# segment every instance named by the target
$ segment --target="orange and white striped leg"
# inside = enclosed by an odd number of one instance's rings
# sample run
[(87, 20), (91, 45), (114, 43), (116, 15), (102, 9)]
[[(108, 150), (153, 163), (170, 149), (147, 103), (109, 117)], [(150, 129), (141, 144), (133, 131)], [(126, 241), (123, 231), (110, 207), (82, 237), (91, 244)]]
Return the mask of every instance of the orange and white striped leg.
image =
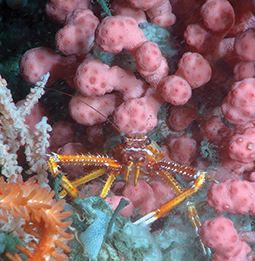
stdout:
[(53, 155), (49, 157), (54, 160), (56, 163), (59, 162), (66, 164), (79, 165), (86, 166), (105, 167), (109, 169), (115, 170), (119, 170), (123, 168), (123, 165), (116, 160), (112, 158), (105, 156), (98, 155), (96, 156), (88, 154), (88, 155), (83, 154), (73, 155), (62, 155), (53, 153)]
[[(198, 214), (194, 205), (189, 205), (188, 208), (188, 216), (195, 231), (198, 236), (198, 229), (201, 225), (201, 222), (199, 218)], [(211, 250), (207, 246), (206, 247), (199, 236), (199, 244), (203, 252), (203, 255), (206, 256), (208, 255), (209, 257), (211, 254)]]
[(189, 196), (190, 196), (198, 191), (202, 186), (204, 182), (205, 178), (205, 172), (199, 171), (198, 176), (194, 182), (192, 186), (191, 186), (183, 192), (178, 195), (174, 198), (163, 205), (159, 208), (151, 212), (135, 222), (134, 224), (139, 225), (145, 225), (143, 226), (150, 224), (167, 213), (182, 202)]
[[(72, 183), (68, 180), (66, 176), (63, 175), (61, 178), (60, 183), (61, 187), (66, 191), (71, 198), (75, 199), (77, 196), (78, 191), (76, 187), (72, 185)], [(47, 163), (48, 165), (49, 171), (52, 173), (53, 177), (56, 177), (60, 174), (59, 167), (56, 162), (54, 158), (53, 157), (49, 157), (49, 159)]]
[[(54, 178), (60, 173), (59, 169), (58, 162), (65, 164), (79, 165), (88, 166), (102, 167), (102, 169), (94, 171), (91, 173), (71, 183), (64, 175), (61, 179), (61, 185), (64, 191), (60, 193), (61, 197), (65, 196), (65, 192), (73, 198), (77, 198), (77, 193), (78, 191), (76, 187), (87, 182), (105, 174), (108, 169), (114, 170), (114, 172), (123, 168), (122, 164), (121, 164), (114, 159), (108, 157), (97, 155), (98, 156), (90, 155), (83, 155), (85, 154), (77, 155), (61, 155), (53, 153), (49, 158), (48, 163), (48, 167)], [(105, 184), (104, 192), (107, 189), (107, 184)], [(105, 192), (104, 193), (106, 197)], [(101, 195), (102, 198), (102, 192)]]
[[(71, 181), (71, 184), (76, 188), (83, 184), (85, 184), (90, 181), (99, 177), (105, 174), (107, 170), (106, 168), (101, 168), (103, 169), (96, 170), (88, 174), (81, 178), (77, 179), (73, 181)], [(64, 190), (59, 193), (59, 196), (62, 198), (66, 196), (66, 194), (70, 194), (65, 190)]]

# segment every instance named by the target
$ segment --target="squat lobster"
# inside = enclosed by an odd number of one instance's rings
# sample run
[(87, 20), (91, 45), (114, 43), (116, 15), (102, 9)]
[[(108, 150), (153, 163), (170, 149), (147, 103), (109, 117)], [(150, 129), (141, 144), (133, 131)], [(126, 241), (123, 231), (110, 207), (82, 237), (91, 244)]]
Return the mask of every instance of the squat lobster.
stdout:
[[(62, 177), (61, 185), (65, 191), (62, 196), (66, 193), (74, 199), (77, 195), (78, 191), (76, 187), (90, 181), (107, 173), (109, 176), (102, 190), (100, 197), (104, 198), (109, 190), (116, 177), (121, 176), (128, 184), (131, 180), (135, 186), (140, 175), (144, 180), (150, 180), (158, 176), (162, 178), (173, 190), (178, 195), (162, 206), (135, 222), (135, 224), (141, 224), (148, 225), (164, 215), (182, 202), (189, 196), (197, 192), (202, 186), (206, 178), (215, 182), (206, 172), (197, 170), (194, 168), (178, 164), (178, 163), (164, 161), (165, 154), (160, 149), (157, 144), (148, 137), (144, 135), (132, 135), (128, 136), (123, 136), (121, 143), (112, 150), (112, 157), (97, 155), (64, 155), (54, 154), (49, 157), (48, 164), (49, 169), (54, 177), (58, 176), (60, 172), (58, 164), (59, 163), (98, 167), (98, 169), (79, 179), (71, 183), (66, 176)], [(192, 224), (196, 231), (201, 224), (194, 205), (188, 205), (188, 215)], [(193, 179), (193, 184), (185, 190), (181, 186), (175, 176), (177, 174), (183, 177), (187, 177)], [(205, 255), (208, 250), (200, 241)]]

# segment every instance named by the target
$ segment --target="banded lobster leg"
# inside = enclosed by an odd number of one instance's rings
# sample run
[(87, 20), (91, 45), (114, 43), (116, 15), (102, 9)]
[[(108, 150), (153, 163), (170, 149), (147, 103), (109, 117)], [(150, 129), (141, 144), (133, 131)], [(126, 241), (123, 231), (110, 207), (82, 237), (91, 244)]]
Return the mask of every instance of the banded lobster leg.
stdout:
[[(181, 165), (177, 163), (169, 162), (159, 162), (151, 166), (151, 171), (155, 172), (157, 168), (157, 173), (173, 190), (177, 195), (176, 197), (169, 201), (159, 208), (151, 212), (142, 218), (136, 221), (135, 224), (140, 225), (146, 225), (150, 224), (170, 211), (182, 202), (188, 197), (192, 195), (198, 191), (202, 186), (205, 179), (215, 182), (218, 182), (210, 177), (207, 172), (199, 171), (194, 168)], [(197, 235), (198, 228), (202, 225), (201, 224), (198, 214), (194, 205), (187, 201), (187, 208), (188, 216), (195, 231)], [(175, 174), (185, 177), (191, 178), (195, 181), (191, 186), (184, 190), (183, 189), (178, 181), (175, 177)], [(198, 240), (204, 255), (210, 255), (211, 252), (209, 248), (206, 247), (200, 239)]]
[(111, 170), (110, 174), (102, 191), (100, 197), (104, 198), (106, 195), (113, 182), (118, 175), (123, 166), (115, 160), (111, 158), (103, 156), (83, 155), (85, 154), (77, 155), (64, 155), (54, 154), (49, 157), (48, 163), (48, 167), (54, 178), (56, 178), (60, 173), (58, 162), (65, 164), (67, 164), (101, 167), (101, 168), (90, 173), (83, 177), (72, 182), (65, 176), (61, 177), (61, 182), (60, 184), (64, 190), (64, 191), (59, 194), (63, 197), (67, 194), (74, 199), (78, 196), (77, 195), (78, 191), (76, 187), (80, 185), (88, 182), (92, 180), (105, 174), (109, 169)]
[[(142, 224), (146, 225), (150, 224), (170, 211), (175, 207), (185, 200), (187, 197), (192, 195), (198, 191), (202, 186), (204, 182), (205, 176), (206, 175), (202, 172), (201, 172), (192, 185), (185, 190), (181, 192), (174, 198), (163, 205), (157, 209), (151, 212), (142, 218), (135, 222), (135, 224)], [(176, 184), (172, 185), (175, 186), (175, 185)]]

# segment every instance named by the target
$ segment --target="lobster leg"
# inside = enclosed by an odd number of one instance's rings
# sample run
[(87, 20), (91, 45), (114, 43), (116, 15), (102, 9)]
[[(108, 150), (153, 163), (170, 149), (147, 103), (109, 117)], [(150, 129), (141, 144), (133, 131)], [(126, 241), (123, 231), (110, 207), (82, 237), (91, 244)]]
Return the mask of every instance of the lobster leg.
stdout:
[(179, 182), (174, 176), (170, 174), (165, 170), (161, 170), (160, 172), (159, 170), (158, 176), (162, 178), (171, 188), (177, 195), (181, 194), (183, 192), (183, 188), (181, 186)]
[[(61, 178), (61, 187), (68, 193), (71, 198), (75, 199), (77, 196), (78, 191), (76, 187), (72, 185), (72, 183), (68, 180), (66, 176), (63, 175)], [(59, 167), (56, 162), (54, 158), (52, 157), (50, 157), (47, 163), (48, 165), (48, 167), (53, 176), (56, 177), (60, 174)]]
[[(189, 205), (188, 208), (188, 216), (195, 231), (198, 236), (198, 229), (201, 225), (201, 222), (199, 218), (198, 214), (194, 205)], [(206, 256), (206, 255), (210, 256), (211, 252), (210, 248), (206, 247), (199, 236), (199, 244), (203, 252), (203, 255)]]
[(182, 202), (189, 196), (197, 192), (202, 186), (204, 182), (205, 176), (205, 172), (198, 172), (198, 176), (194, 182), (193, 185), (178, 195), (174, 198), (163, 205), (159, 208), (151, 212), (135, 222), (134, 224), (140, 224), (147, 225), (152, 223), (156, 220), (164, 215)]
[[(152, 223), (156, 220), (161, 217), (168, 212), (178, 205), (183, 201), (189, 196), (197, 192), (202, 186), (206, 177), (207, 179), (208, 177), (206, 172), (199, 172), (195, 175), (198, 176), (195, 180), (192, 186), (190, 186), (187, 190), (183, 191), (179, 183), (175, 178), (164, 171), (160, 175), (170, 186), (178, 195), (173, 199), (168, 202), (159, 208), (151, 212), (142, 218), (136, 221), (134, 224), (140, 225), (147, 225)], [(192, 225), (195, 230), (196, 234), (197, 234), (198, 229), (201, 225), (201, 223), (195, 207), (192, 205), (188, 205), (188, 215)], [(211, 254), (210, 248), (206, 247), (203, 243), (199, 237), (199, 243), (204, 255), (205, 256)]]
[(49, 157), (49, 160), (53, 160), (56, 162), (60, 162), (64, 164), (81, 165), (86, 166), (105, 167), (109, 168), (110, 169), (122, 169), (123, 165), (114, 159), (109, 157), (97, 155), (98, 156), (90, 155), (91, 154), (86, 155), (82, 154), (74, 155), (63, 155), (52, 153), (54, 154)]
[[(129, 178), (131, 169), (134, 165), (135, 164), (131, 161), (129, 161), (127, 165), (126, 174), (125, 181), (126, 179), (126, 183), (128, 186), (129, 182)], [(137, 183), (140, 173), (141, 164), (139, 163), (137, 163), (135, 167), (135, 172), (134, 183), (134, 187), (135, 185), (136, 187)]]
[(112, 171), (108, 178), (104, 187), (101, 193), (100, 197), (102, 198), (106, 197), (107, 194), (111, 186), (115, 179), (118, 175), (118, 171)]
[(129, 163), (128, 161), (126, 172), (125, 180), (127, 185), (129, 184), (129, 179), (130, 171), (133, 166), (133, 162), (131, 160)]
[(64, 155), (54, 154), (49, 157), (48, 163), (48, 167), (54, 178), (55, 177), (60, 174), (58, 162), (66, 164), (70, 164), (88, 166), (102, 167), (102, 169), (97, 170), (73, 182), (69, 181), (67, 177), (63, 176), (61, 179), (61, 185), (64, 190), (60, 195), (65, 196), (65, 191), (72, 199), (76, 198), (78, 191), (76, 187), (87, 182), (105, 174), (108, 168), (113, 170), (108, 179), (101, 194), (101, 197), (105, 197), (112, 183), (116, 177), (119, 171), (123, 166), (115, 160), (111, 158), (103, 156), (83, 155), (84, 154), (78, 155)]
[[(183, 190), (179, 183), (174, 176), (169, 174), (168, 172), (164, 170), (159, 172), (159, 176), (163, 179), (164, 179), (167, 184), (171, 187), (176, 194), (180, 194), (184, 191)], [(191, 205), (188, 201), (187, 206), (187, 208), (188, 216), (195, 231), (197, 235), (198, 229), (201, 225), (201, 223), (198, 214), (194, 205)], [(210, 253), (210, 249), (205, 246), (202, 241), (200, 237), (199, 239), (199, 243), (204, 255), (209, 255)], [(205, 175), (205, 179), (213, 180), (206, 174)]]
[[(74, 186), (76, 188), (83, 184), (87, 183), (88, 182), (105, 174), (107, 170), (106, 168), (101, 168), (103, 169), (96, 170), (86, 175), (85, 176), (74, 181), (71, 181), (72, 186)], [(69, 194), (67, 190), (65, 188), (64, 190), (60, 192), (59, 196), (62, 197), (62, 198), (66, 196), (66, 194)]]

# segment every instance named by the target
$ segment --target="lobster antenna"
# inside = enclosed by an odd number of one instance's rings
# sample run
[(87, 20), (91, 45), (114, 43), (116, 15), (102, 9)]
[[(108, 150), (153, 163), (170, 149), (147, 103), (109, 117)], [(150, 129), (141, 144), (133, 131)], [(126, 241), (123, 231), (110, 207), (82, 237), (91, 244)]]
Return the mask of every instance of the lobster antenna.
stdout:
[(77, 99), (81, 102), (83, 103), (90, 108), (95, 111), (101, 116), (107, 120), (105, 121), (107, 121), (114, 127), (116, 131), (120, 133), (119, 129), (118, 128), (112, 121), (98, 110), (86, 102), (78, 98), (73, 95), (60, 90), (55, 89), (47, 87), (42, 87), (46, 90), (48, 90), (56, 92), (70, 97), (73, 98), (75, 97)]
[(146, 137), (149, 138), (155, 133), (160, 130), (164, 128), (166, 126), (164, 126), (156, 128)]

